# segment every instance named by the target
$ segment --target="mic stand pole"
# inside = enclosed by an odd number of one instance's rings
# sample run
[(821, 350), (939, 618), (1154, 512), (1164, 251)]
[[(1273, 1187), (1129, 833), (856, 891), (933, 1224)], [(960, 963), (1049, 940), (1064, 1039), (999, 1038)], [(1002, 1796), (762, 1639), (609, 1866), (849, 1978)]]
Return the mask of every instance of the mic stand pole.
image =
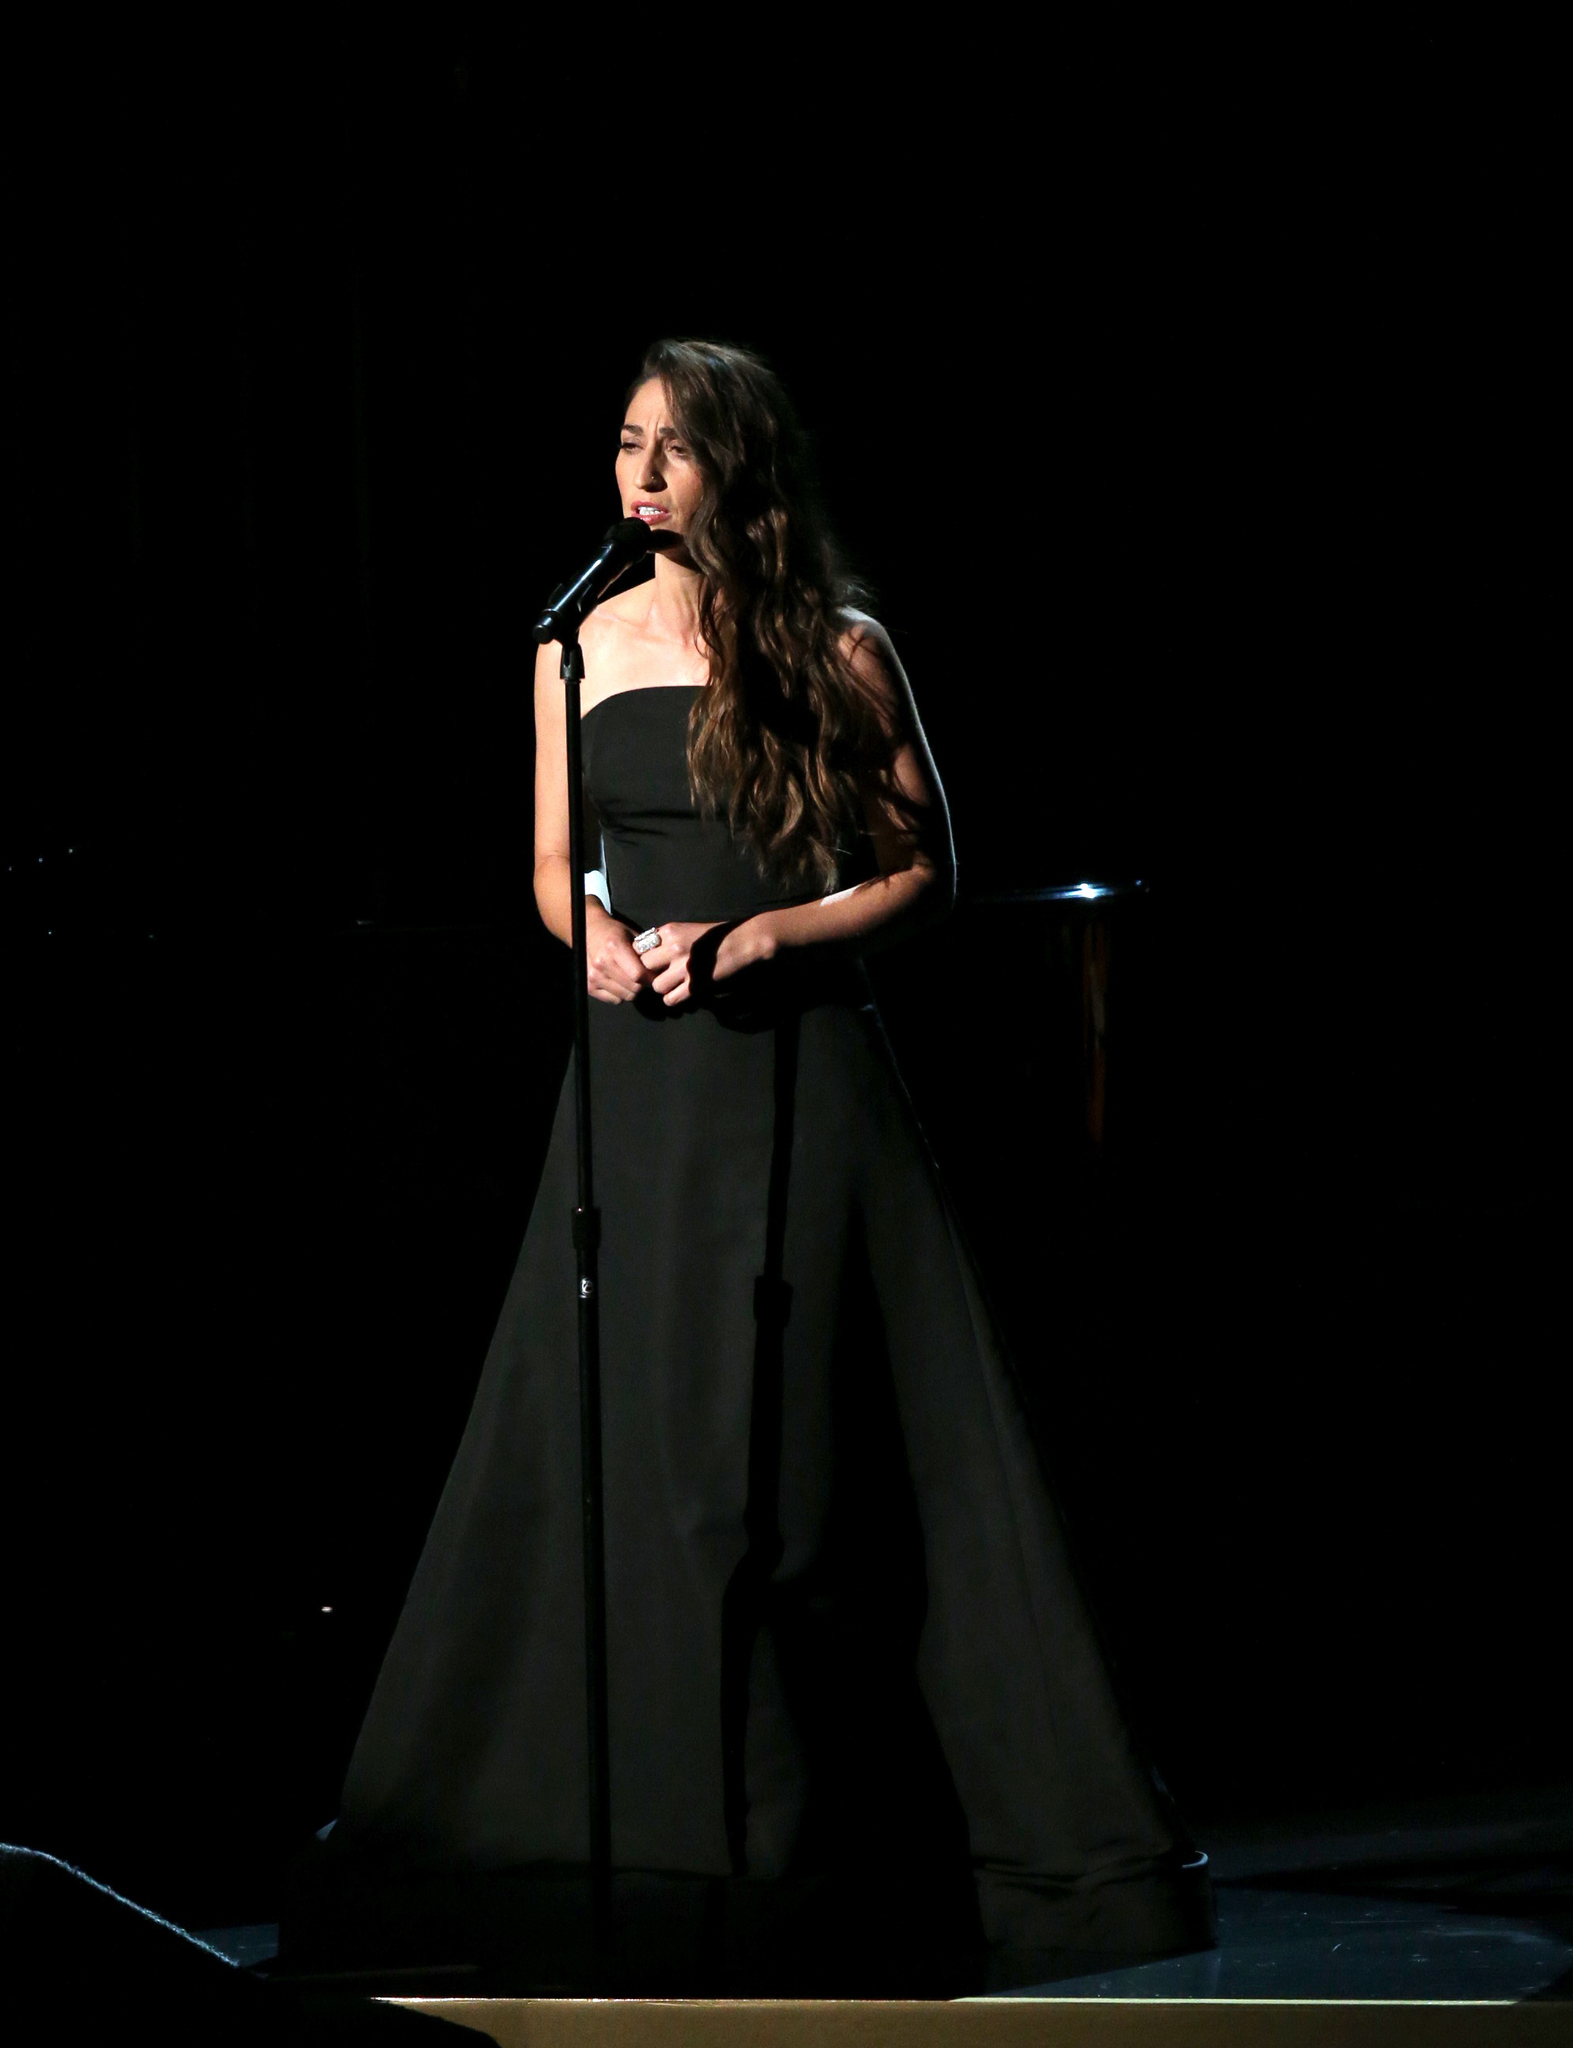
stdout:
[(584, 667), (576, 630), (563, 640), (560, 672), (565, 691), (574, 1003), (574, 1057), (578, 1204), (571, 1217), (576, 1258), (587, 1701), (591, 1961), (597, 1990), (607, 1988), (612, 1956), (609, 1755), (599, 1325), (598, 1254), (601, 1217), (594, 1203), (591, 1121), (588, 966), (580, 716), (580, 688)]

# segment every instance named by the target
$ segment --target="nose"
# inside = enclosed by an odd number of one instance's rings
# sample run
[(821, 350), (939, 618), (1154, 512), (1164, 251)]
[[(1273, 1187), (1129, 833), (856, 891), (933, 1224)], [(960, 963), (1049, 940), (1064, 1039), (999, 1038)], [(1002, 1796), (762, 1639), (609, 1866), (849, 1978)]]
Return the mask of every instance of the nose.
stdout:
[(645, 451), (645, 459), (639, 468), (638, 483), (640, 488), (654, 490), (664, 489), (664, 479), (658, 461), (659, 447), (648, 447)]

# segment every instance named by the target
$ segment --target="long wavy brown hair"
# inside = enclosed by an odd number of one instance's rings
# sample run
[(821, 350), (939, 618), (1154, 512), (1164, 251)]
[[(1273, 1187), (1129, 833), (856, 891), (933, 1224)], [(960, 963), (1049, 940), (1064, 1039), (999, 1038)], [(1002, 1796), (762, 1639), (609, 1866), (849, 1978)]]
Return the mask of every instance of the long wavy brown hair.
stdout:
[(702, 501), (684, 539), (702, 578), (698, 621), (711, 672), (710, 686), (697, 694), (688, 725), (688, 769), (693, 797), (707, 815), (724, 815), (735, 835), (752, 846), (763, 873), (830, 887), (864, 830), (866, 799), (882, 804), (899, 830), (916, 836), (921, 812), (895, 781), (894, 760), (900, 738), (894, 707), (880, 702), (843, 653), (853, 611), (867, 596), (842, 568), (822, 513), (802, 431), (782, 385), (763, 360), (744, 348), (705, 341), (666, 339), (650, 346), (628, 393), (657, 378), (703, 480)]

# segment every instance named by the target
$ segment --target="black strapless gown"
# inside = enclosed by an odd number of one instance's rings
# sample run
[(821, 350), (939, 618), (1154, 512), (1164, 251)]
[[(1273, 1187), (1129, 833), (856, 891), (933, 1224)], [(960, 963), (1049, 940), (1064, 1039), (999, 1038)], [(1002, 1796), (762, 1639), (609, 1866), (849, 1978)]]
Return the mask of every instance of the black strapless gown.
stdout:
[[(619, 1945), (631, 1989), (948, 1990), (1011, 1981), (1210, 1941), (1207, 1886), (1160, 1785), (1132, 1742), (1079, 1590), (1018, 1393), (857, 964), (802, 957), (749, 972), (701, 1006), (592, 1005), (595, 1171), (600, 1206), (612, 1835)], [(458, 1453), (352, 1758), (339, 1822), (285, 1926), (285, 1960), (442, 1961), (462, 1952), (537, 1984), (581, 1978), (586, 1936), (586, 1774), (570, 1077), (561, 1096), (538, 1198)], [(787, 900), (688, 798), (684, 752), (689, 690), (621, 693), (585, 716), (586, 779), (601, 820), (613, 909), (631, 924), (736, 918)]]

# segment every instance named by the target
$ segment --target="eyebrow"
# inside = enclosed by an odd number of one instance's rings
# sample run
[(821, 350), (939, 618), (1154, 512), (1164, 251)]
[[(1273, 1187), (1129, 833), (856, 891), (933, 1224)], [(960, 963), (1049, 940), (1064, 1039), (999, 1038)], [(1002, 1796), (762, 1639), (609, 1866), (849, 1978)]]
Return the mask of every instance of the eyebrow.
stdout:
[[(676, 426), (665, 426), (657, 430), (657, 439), (682, 438)], [(643, 436), (645, 429), (634, 423), (625, 421), (620, 429), (621, 433)]]

